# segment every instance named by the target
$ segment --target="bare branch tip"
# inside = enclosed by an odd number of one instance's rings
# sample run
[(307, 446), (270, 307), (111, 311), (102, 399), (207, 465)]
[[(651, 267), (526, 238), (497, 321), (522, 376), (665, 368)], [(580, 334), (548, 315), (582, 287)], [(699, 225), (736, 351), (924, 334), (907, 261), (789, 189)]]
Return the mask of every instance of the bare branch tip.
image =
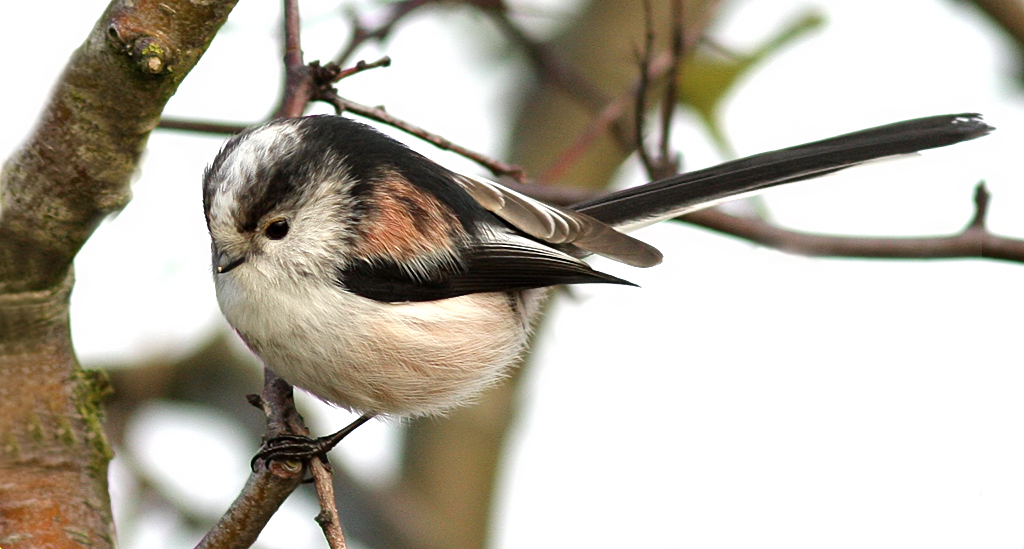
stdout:
[(331, 523), (331, 519), (323, 509), (314, 517), (315, 522), (323, 528)]
[(975, 210), (974, 216), (966, 229), (985, 229), (987, 213), (991, 197), (984, 180), (982, 180), (976, 185), (973, 199)]
[(336, 63), (328, 63), (323, 69), (329, 70), (335, 73), (326, 78), (326, 83), (334, 83), (351, 76), (372, 69), (390, 67), (392, 59), (388, 56), (384, 56), (376, 61), (370, 62), (363, 60), (358, 61), (355, 66), (347, 69), (339, 69)]

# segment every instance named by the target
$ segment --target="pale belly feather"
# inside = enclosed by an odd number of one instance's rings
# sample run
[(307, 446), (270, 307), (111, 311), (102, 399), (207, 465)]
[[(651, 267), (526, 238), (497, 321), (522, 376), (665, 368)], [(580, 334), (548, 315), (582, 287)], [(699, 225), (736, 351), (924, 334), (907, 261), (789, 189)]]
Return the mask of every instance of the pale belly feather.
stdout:
[(279, 285), (272, 291), (256, 296), (244, 288), (244, 276), (218, 281), (218, 298), (225, 316), (255, 353), (281, 377), (326, 401), (358, 412), (402, 416), (441, 413), (473, 399), (485, 388), (498, 380), (523, 352), (537, 299), (528, 300), (529, 310), (520, 298), (503, 293), (474, 294), (430, 302), (402, 303), (383, 303), (351, 294), (335, 286)]

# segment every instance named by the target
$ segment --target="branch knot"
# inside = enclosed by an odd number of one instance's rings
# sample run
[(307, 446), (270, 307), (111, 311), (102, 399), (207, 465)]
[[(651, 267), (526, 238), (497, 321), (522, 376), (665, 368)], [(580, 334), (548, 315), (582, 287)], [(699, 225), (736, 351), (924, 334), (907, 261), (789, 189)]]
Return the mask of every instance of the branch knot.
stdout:
[(127, 55), (141, 72), (151, 75), (158, 75), (172, 72), (175, 59), (173, 49), (168, 46), (165, 40), (153, 35), (136, 31), (116, 20), (107, 27), (107, 36), (115, 47)]

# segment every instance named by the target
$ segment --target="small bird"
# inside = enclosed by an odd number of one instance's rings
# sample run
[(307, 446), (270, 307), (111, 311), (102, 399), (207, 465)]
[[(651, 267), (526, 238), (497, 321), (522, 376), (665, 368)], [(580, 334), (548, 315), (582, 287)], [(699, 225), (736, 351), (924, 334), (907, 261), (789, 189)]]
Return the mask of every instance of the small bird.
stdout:
[(368, 126), (340, 116), (316, 116), (276, 120), (247, 130), (229, 139), (203, 175), (204, 209), (211, 240), (216, 293), (223, 315), (255, 354), (282, 378), (328, 402), (364, 414), (398, 417), (440, 414), (469, 402), (500, 379), (522, 355), (533, 323), (552, 285), (591, 283), (631, 284), (594, 269), (581, 259), (594, 253), (636, 267), (656, 266), (663, 258), (657, 249), (626, 234), (641, 227), (776, 185), (817, 177), (872, 160), (971, 140), (993, 131), (977, 114), (956, 114), (909, 120), (741, 159), (601, 196), (566, 208), (544, 204), (487, 179), (454, 173)]

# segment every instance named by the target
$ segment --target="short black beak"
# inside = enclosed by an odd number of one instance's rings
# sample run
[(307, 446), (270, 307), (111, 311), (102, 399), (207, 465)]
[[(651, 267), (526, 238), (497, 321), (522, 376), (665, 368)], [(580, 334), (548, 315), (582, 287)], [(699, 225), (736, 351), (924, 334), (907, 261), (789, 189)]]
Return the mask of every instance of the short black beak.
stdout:
[(219, 274), (224, 274), (244, 263), (245, 259), (244, 255), (234, 258), (222, 252), (214, 251), (214, 257), (215, 271)]

